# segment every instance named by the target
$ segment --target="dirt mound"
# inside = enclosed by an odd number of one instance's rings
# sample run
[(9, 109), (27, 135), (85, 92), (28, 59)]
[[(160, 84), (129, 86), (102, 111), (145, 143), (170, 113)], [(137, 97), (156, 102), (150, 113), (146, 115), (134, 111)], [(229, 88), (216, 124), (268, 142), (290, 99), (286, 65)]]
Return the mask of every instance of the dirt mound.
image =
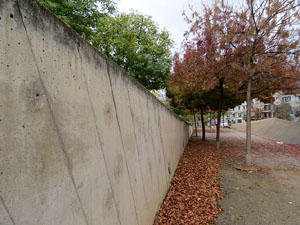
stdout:
[[(271, 119), (266, 119), (252, 122), (252, 134), (255, 135), (260, 136), (287, 143), (300, 145), (300, 123), (292, 122), (275, 118), (269, 118)], [(246, 131), (246, 123), (242, 123), (240, 124), (235, 124), (231, 127), (234, 129), (244, 132)]]

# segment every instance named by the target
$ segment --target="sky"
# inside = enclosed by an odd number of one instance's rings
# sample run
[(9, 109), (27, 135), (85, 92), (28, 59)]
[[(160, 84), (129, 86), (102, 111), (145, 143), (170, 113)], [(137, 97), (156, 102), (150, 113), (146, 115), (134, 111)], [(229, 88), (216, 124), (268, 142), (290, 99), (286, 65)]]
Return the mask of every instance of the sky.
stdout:
[(171, 39), (175, 42), (173, 47), (172, 52), (179, 51), (180, 45), (183, 40), (183, 35), (187, 28), (187, 24), (184, 20), (184, 18), (182, 15), (183, 10), (189, 12), (188, 4), (192, 4), (196, 9), (198, 4), (202, 1), (198, 0), (140, 0), (117, 0), (117, 6), (119, 11), (127, 13), (132, 9), (141, 13), (147, 15), (151, 16), (154, 21), (159, 24), (159, 28), (164, 28), (170, 33)]

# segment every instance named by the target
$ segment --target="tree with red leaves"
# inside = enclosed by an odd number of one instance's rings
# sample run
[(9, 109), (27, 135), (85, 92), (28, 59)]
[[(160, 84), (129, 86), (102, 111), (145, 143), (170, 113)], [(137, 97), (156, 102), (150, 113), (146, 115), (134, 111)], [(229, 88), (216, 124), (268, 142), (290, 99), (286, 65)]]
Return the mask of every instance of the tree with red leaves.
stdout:
[[(214, 9), (205, 8), (205, 12), (203, 17), (199, 16), (197, 12), (193, 12), (193, 17), (197, 19), (193, 22), (186, 16), (185, 20), (192, 25), (186, 34), (187, 40), (184, 44), (185, 51), (182, 61), (180, 61), (177, 55), (175, 59), (174, 75), (171, 81), (176, 77), (181, 81), (176, 83), (186, 90), (197, 92), (201, 91), (202, 93), (211, 90), (210, 94), (217, 96), (218, 107), (214, 107), (218, 112), (217, 120), (221, 122), (221, 114), (224, 107), (226, 108), (225, 100), (226, 92), (229, 97), (228, 93), (234, 93), (238, 86), (235, 71), (231, 66), (234, 61), (234, 50), (229, 42), (223, 37), (227, 30), (231, 28), (229, 23), (227, 28), (222, 25), (226, 24), (228, 13), (222, 13), (216, 3), (213, 8)], [(220, 145), (220, 123), (217, 123), (217, 130), (216, 135), (217, 149)], [(204, 98), (202, 101), (208, 102)]]
[(210, 7), (204, 6), (204, 14), (200, 15), (197, 11), (193, 11), (192, 18), (185, 16), (186, 20), (190, 25), (187, 35), (193, 37), (193, 40), (187, 42), (186, 46), (194, 45), (200, 53), (201, 57), (206, 59), (202, 65), (202, 69), (207, 74), (201, 78), (206, 79), (207, 87), (218, 87), (221, 92), (223, 86), (228, 86), (234, 90), (244, 92), (247, 96), (247, 145), (246, 164), (251, 166), (251, 98), (254, 96), (264, 96), (281, 89), (292, 86), (299, 78), (299, 53), (300, 53), (298, 25), (300, 21), (299, 10), (299, 6), (295, 0), (247, 0), (235, 2), (233, 5), (225, 4), (224, 0), (218, 0)]
[[(174, 70), (168, 82), (167, 95), (171, 100), (171, 105), (176, 107), (189, 109), (193, 113), (200, 110), (202, 126), (202, 140), (205, 140), (205, 135), (204, 112), (209, 108), (218, 111), (219, 121), (221, 121), (221, 116), (222, 110), (226, 110), (242, 103), (244, 100), (240, 94), (231, 90), (228, 86), (224, 87), (223, 85), (211, 85), (206, 77), (208, 73), (204, 65), (205, 58), (201, 58), (201, 52), (199, 49), (187, 49), (182, 59), (181, 60), (177, 53), (174, 58)], [(217, 146), (219, 149), (220, 131), (220, 124), (219, 122), (216, 136)], [(223, 77), (221, 77), (219, 83), (223, 81)], [(197, 137), (197, 129), (195, 126), (196, 132)]]
[[(197, 52), (191, 50), (185, 52), (183, 59), (180, 59), (179, 54), (175, 54), (174, 59), (174, 70), (169, 79), (168, 84), (167, 91), (167, 95), (171, 100), (171, 105), (181, 108), (186, 108), (190, 110), (195, 116), (195, 112), (199, 110), (201, 115), (202, 131), (202, 140), (205, 141), (205, 135), (204, 112), (207, 108), (207, 104), (203, 96), (204, 91), (202, 87), (203, 85), (201, 80), (197, 80), (196, 77), (200, 74), (197, 74), (201, 72), (194, 69), (199, 67), (195, 66), (197, 56)], [(195, 123), (196, 136), (197, 134), (197, 128)], [(190, 81), (194, 81), (191, 84)]]

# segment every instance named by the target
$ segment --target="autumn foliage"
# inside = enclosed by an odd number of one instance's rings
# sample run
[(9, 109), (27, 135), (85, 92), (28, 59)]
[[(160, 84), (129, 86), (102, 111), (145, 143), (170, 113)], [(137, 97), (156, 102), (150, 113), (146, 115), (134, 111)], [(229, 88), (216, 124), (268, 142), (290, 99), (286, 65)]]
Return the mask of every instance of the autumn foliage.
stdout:
[[(216, 0), (211, 6), (203, 5), (203, 13), (199, 13), (191, 7), (192, 16), (184, 15), (190, 29), (185, 33), (186, 39), (183, 45), (184, 49), (183, 57), (175, 56), (174, 72), (170, 79), (168, 89), (179, 99), (184, 99), (185, 93), (202, 93), (208, 90), (215, 89), (219, 91), (218, 109), (220, 122), (220, 113), (225, 103), (224, 98), (225, 91), (236, 93), (244, 97), (247, 101), (247, 164), (251, 164), (251, 98), (256, 97), (263, 99), (269, 99), (276, 91), (287, 90), (291, 92), (298, 87), (299, 75), (300, 37), (299, 26), (300, 22), (299, 5), (295, 0), (242, 0), (229, 3), (222, 0)], [(218, 144), (219, 125), (216, 139)]]

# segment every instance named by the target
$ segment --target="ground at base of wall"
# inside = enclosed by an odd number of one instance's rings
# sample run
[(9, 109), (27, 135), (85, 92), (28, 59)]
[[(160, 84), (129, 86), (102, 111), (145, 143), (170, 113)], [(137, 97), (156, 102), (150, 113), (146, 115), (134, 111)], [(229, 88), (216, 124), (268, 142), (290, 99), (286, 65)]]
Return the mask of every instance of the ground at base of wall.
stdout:
[(169, 190), (161, 207), (156, 216), (154, 224), (156, 225), (169, 224), (214, 224), (221, 209), (218, 203), (218, 199), (221, 191), (217, 177), (218, 177), (218, 170), (222, 157), (222, 153), (216, 150), (215, 145), (213, 141), (202, 142), (200, 137), (192, 137), (187, 146), (173, 178)]
[(271, 140), (253, 136), (252, 141), (254, 168), (250, 169), (244, 167), (245, 155), (245, 134), (232, 130), (221, 135), (221, 149), (217, 150), (214, 143), (215, 134), (207, 134), (207, 142), (202, 142), (201, 137), (192, 137), (187, 147), (174, 176), (168, 193), (155, 219), (155, 225), (162, 224), (210, 224), (227, 225), (231, 224), (260, 225), (268, 224), (272, 225), (287, 224), (300, 225), (300, 197), (299, 193), (300, 181), (300, 147), (295, 145), (281, 144)]

